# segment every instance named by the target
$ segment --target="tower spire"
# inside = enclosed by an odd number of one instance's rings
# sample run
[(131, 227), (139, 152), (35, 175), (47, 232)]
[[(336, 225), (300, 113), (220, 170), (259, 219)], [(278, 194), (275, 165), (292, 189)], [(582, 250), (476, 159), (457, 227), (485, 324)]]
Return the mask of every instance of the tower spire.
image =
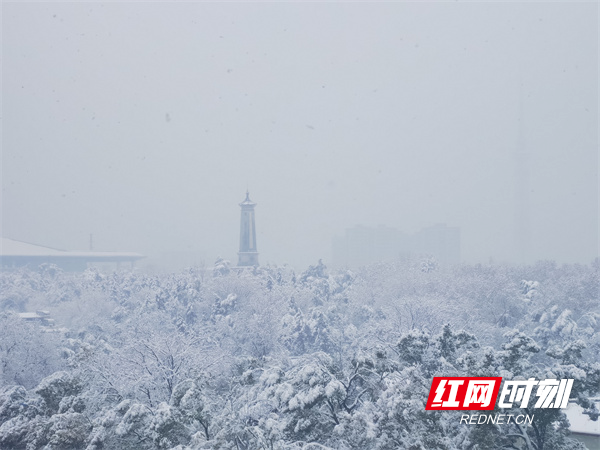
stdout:
[(258, 255), (256, 243), (255, 217), (254, 210), (256, 203), (250, 201), (249, 192), (247, 189), (245, 200), (239, 204), (241, 208), (240, 233), (240, 243), (238, 255), (238, 266), (258, 266)]

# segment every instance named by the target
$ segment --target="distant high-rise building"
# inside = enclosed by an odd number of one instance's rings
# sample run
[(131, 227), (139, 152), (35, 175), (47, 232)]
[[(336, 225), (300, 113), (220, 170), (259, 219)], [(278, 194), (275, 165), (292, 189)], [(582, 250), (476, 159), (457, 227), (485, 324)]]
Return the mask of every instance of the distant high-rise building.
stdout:
[(409, 253), (407, 242), (407, 236), (403, 233), (394, 228), (380, 225), (376, 227), (356, 226), (353, 228), (346, 229), (343, 237), (334, 238), (333, 243), (333, 264), (339, 266), (349, 266), (354, 267), (378, 261), (393, 259), (404, 256)]
[(460, 262), (460, 227), (450, 227), (443, 224), (435, 224), (435, 225), (423, 228), (413, 236), (412, 240), (413, 244), (413, 253), (420, 255), (430, 255), (434, 257), (441, 263), (456, 263)]
[(519, 107), (517, 129), (517, 137), (516, 148), (514, 153), (515, 173), (514, 203), (515, 207), (514, 230), (515, 256), (518, 262), (523, 263), (530, 262), (532, 233), (531, 235), (530, 216), (530, 158), (528, 146), (526, 140), (525, 117), (523, 111), (524, 107), (523, 102), (523, 85), (520, 83)]
[(258, 255), (256, 241), (255, 218), (254, 210), (256, 203), (252, 202), (249, 197), (249, 193), (247, 190), (245, 200), (239, 204), (241, 208), (240, 239), (238, 266), (258, 266)]
[(357, 226), (353, 228), (346, 229), (343, 237), (333, 238), (333, 264), (339, 267), (344, 266), (355, 267), (375, 262), (400, 258), (404, 259), (416, 257), (433, 256), (441, 263), (460, 263), (460, 229), (456, 227), (449, 227), (444, 224), (438, 224), (427, 227), (412, 235), (405, 234), (394, 228), (384, 226), (372, 227)]

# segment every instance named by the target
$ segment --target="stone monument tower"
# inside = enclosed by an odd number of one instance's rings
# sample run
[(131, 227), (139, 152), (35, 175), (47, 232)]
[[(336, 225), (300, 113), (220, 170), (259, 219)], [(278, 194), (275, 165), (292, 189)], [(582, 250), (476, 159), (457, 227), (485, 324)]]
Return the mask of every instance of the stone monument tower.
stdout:
[(247, 190), (245, 200), (239, 204), (241, 208), (240, 239), (238, 266), (258, 266), (258, 255), (256, 243), (255, 217), (254, 210), (256, 204), (251, 201), (249, 197), (249, 193)]

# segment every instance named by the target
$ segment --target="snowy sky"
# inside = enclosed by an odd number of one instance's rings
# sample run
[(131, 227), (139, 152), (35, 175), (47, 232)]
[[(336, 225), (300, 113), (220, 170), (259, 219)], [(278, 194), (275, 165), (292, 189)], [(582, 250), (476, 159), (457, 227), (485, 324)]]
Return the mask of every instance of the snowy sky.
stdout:
[(290, 263), (299, 267), (331, 258), (331, 238), (356, 224), (391, 226), (410, 233), (437, 222), (462, 227), (462, 255), (467, 262), (517, 260), (518, 233), (528, 234), (528, 259), (588, 262), (598, 254), (598, 5), (594, 3), (134, 3), (2, 3), (2, 234), (7, 237), (70, 250), (86, 250), (92, 232), (97, 250), (137, 251), (154, 256), (170, 250), (201, 253), (209, 266), (218, 254), (235, 262), (239, 235), (239, 206), (248, 187), (256, 206), (257, 238), (261, 262)]

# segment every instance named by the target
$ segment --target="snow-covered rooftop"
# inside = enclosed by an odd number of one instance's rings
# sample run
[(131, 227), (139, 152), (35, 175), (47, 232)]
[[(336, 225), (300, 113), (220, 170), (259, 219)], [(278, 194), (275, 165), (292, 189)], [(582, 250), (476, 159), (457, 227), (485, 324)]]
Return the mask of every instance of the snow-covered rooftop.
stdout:
[(37, 257), (58, 258), (67, 257), (98, 259), (105, 259), (118, 258), (129, 259), (140, 259), (145, 257), (139, 253), (127, 252), (96, 252), (90, 251), (86, 252), (66, 251), (19, 241), (2, 237), (0, 244), (0, 257)]
[(59, 250), (47, 247), (40, 246), (7, 238), (2, 237), (0, 247), (0, 255), (5, 256), (60, 256), (66, 252)]
[(570, 423), (570, 430), (575, 433), (579, 433), (600, 436), (600, 421), (592, 421), (587, 415), (583, 414), (583, 408), (576, 404), (569, 404), (565, 412)]

